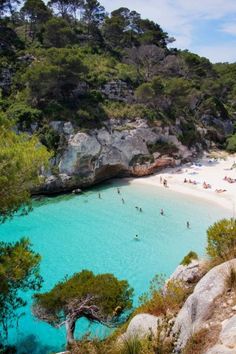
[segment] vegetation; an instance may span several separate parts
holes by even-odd
[[[135,10],[122,7],[108,14],[98,0],[50,0],[47,5],[41,0],[26,0],[21,4],[17,1],[2,0],[0,7],[0,37],[1,49],[0,72],[0,85],[2,89],[2,99],[0,105],[10,119],[16,119],[20,128],[29,131],[34,123],[40,132],[41,141],[47,144],[48,139],[42,137],[44,129],[52,120],[71,120],[76,125],[84,129],[100,127],[104,120],[111,118],[127,119],[144,118],[151,125],[173,126],[179,120],[176,134],[182,143],[190,147],[198,142],[202,142],[202,137],[199,133],[199,128],[207,127],[209,139],[221,146],[227,146],[227,151],[235,151],[234,134],[226,141],[222,126],[217,123],[217,119],[230,119],[235,122],[236,91],[235,64],[211,64],[208,60],[190,52],[167,48],[167,44],[174,41],[159,25],[147,19],[143,19]],[[104,88],[112,82],[125,89],[125,101],[121,102],[119,92],[112,96]],[[9,74],[8,84],[1,84],[1,78]],[[50,143],[46,146],[52,146],[56,152],[58,145]],[[174,153],[171,148],[168,153]]]
[[[0,265],[1,263],[0,272],[0,318],[1,334],[5,337],[0,339],[7,338],[9,328],[15,325],[15,324],[23,314],[19,312],[20,308],[26,305],[26,301],[22,297],[22,292],[29,290],[39,290],[41,285],[42,280],[39,274],[39,268],[40,256],[32,250],[31,245],[28,239],[22,238],[21,240],[15,243],[8,243],[0,242]]]
[[[70,344],[74,342],[74,332],[76,323],[80,318],[84,317],[93,322],[98,322],[108,326],[114,326],[118,324],[121,314],[131,309],[132,305],[132,299],[133,289],[131,289],[126,281],[119,281],[111,274],[94,275],[91,271],[84,270],[79,273],[74,274],[71,278],[61,281],[49,292],[42,294],[36,294],[34,298],[33,313],[37,318],[47,322],[56,328],[65,324],[67,333],[67,343]]]
[[[175,313],[181,306],[185,300],[188,294],[188,291],[180,281],[172,280],[165,282],[163,275],[156,275],[150,283],[150,287],[148,292],[143,294],[140,298],[140,307],[138,308],[138,312],[145,313],[149,313],[157,316],[162,315],[166,315],[170,312]]]
[[[180,264],[185,266],[189,265],[192,261],[193,260],[197,260],[198,258],[197,252],[196,254],[194,251],[190,251],[183,259]]]
[[[19,209],[23,213],[29,209],[30,205],[30,189],[39,182],[39,172],[42,167],[50,156],[44,146],[40,146],[36,137],[30,137],[25,134],[16,134],[12,129],[12,125],[3,114],[0,114],[0,202],[0,222],[4,222],[8,217],[12,217]]]
[[[224,261],[229,259],[236,258],[236,221],[233,217],[232,219],[223,219],[215,223],[207,229],[207,253],[212,259],[217,258]]]

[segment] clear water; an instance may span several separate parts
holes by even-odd
[[[15,241],[24,236],[30,237],[34,250],[42,255],[41,271],[44,281],[42,291],[48,290],[66,275],[70,275],[83,269],[89,269],[97,273],[111,272],[121,279],[127,279],[135,291],[135,304],[138,304],[138,296],[148,289],[149,282],[156,273],[164,273],[168,276],[191,249],[203,255],[206,241],[206,228],[219,218],[226,215],[226,211],[196,199],[192,199],[166,190],[144,185],[129,185],[123,182],[114,182],[95,188],[79,196],[62,196],[44,199],[35,203],[33,212],[24,217],[15,217],[12,221],[0,226],[0,241]],[[36,320],[30,315],[30,295],[26,294],[29,304],[25,310],[26,314],[20,321],[17,331],[11,330],[11,341],[18,343],[19,352],[30,353],[47,353],[53,350],[59,350],[64,348],[65,338],[65,329],[55,329],[44,323]],[[90,326],[86,321],[80,320],[77,326],[77,336],[83,334],[88,330],[97,335],[106,335],[106,329],[98,325]],[[191,225],[191,231],[186,228],[187,219]],[[139,234],[140,242],[134,240],[135,234]],[[135,206],[141,207],[144,212],[138,212]],[[159,215],[162,207],[165,212],[165,216]],[[120,196],[117,192],[118,183],[121,191]],[[102,199],[98,198],[99,191]],[[124,197],[125,205],[121,202]]]

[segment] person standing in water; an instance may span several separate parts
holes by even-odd
[[[162,209],[161,208],[160,213],[163,217],[164,215],[164,210]]]
[[[188,229],[190,229],[190,225],[189,221],[187,221],[186,225]]]
[[[123,198],[122,199],[122,203],[125,204],[125,202]]]
[[[137,241],[139,241],[139,236],[136,234],[134,239]]]
[[[117,188],[117,193],[120,194],[120,190],[121,189]]]
[[[101,198],[101,193],[98,194],[99,198],[100,200]]]

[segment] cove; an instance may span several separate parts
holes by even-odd
[[[48,290],[63,278],[83,269],[88,269],[96,273],[112,273],[121,279],[127,279],[135,291],[134,305],[138,305],[138,297],[148,289],[149,283],[155,274],[162,273],[169,276],[187,253],[192,249],[203,256],[206,242],[206,228],[221,217],[228,216],[226,211],[210,203],[176,194],[168,190],[146,185],[134,184],[129,185],[127,181],[112,181],[97,187],[93,188],[78,196],[67,195],[35,201],[33,210],[28,216],[18,217],[0,226],[0,240],[6,242],[15,241],[24,236],[29,237],[33,245],[33,249],[42,255],[41,272],[44,279],[42,291]],[[30,312],[31,294],[27,294],[28,305],[24,310],[25,316],[20,319],[18,328],[10,331],[10,342],[18,344],[18,353],[49,353],[53,351],[64,349],[65,339],[65,332],[63,328],[59,330],[33,318]],[[80,320],[77,325],[77,337],[82,335],[89,331],[94,335],[103,336],[107,334],[108,330],[101,326],[97,325],[90,326],[86,321]],[[191,229],[186,229],[186,221],[190,221]],[[134,240],[135,234],[139,234],[140,242]],[[160,215],[160,208],[164,208],[165,216]],[[135,206],[141,207],[143,211],[139,212]],[[120,195],[116,190],[120,187]],[[97,196],[101,192],[101,199]]]

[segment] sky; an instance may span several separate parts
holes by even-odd
[[[164,31],[168,32],[169,36],[173,36],[176,40],[172,46],[182,49],[187,49],[202,56],[209,58],[213,62],[236,62],[236,0],[129,0],[99,0],[106,9],[109,12],[120,7],[127,7],[132,10],[135,10],[141,14],[143,18],[148,18],[158,23]]]

